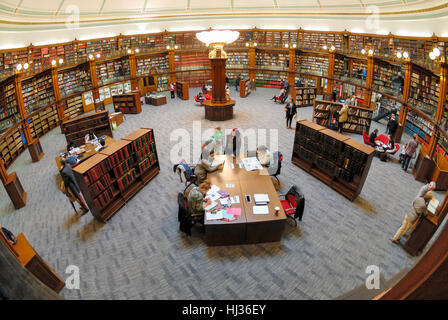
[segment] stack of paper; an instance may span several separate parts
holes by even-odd
[[[428,210],[431,214],[435,214],[437,208],[439,204],[439,201],[437,199],[433,198],[429,203],[427,208]]]
[[[253,206],[253,214],[269,214],[269,210],[268,206]]]
[[[242,161],[246,170],[249,171],[255,170],[259,170],[263,169],[263,168],[260,163],[256,157],[250,157],[248,158],[243,158]]]
[[[257,205],[265,205],[269,202],[269,198],[268,194],[254,194],[254,200]]]
[[[206,211],[208,211],[217,206],[217,203],[215,201],[211,201],[213,202],[208,206],[203,209]]]
[[[219,220],[223,218],[222,215],[222,210],[217,210],[219,211],[206,211],[206,219],[209,220]]]

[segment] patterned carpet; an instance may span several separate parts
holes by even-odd
[[[62,289],[61,294],[65,299],[334,299],[363,284],[367,276],[365,270],[368,265],[379,265],[383,278],[390,279],[402,269],[412,266],[417,260],[389,241],[401,223],[405,213],[422,184],[414,180],[411,174],[402,171],[396,161],[382,162],[375,158],[362,193],[353,203],[291,163],[294,130],[285,129],[283,106],[268,100],[278,91],[273,89],[259,89],[243,100],[232,89],[231,94],[236,101],[234,120],[217,123],[204,120],[203,109],[188,101],[167,99],[169,104],[157,107],[144,105],[140,115],[127,115],[123,124],[116,130],[114,138],[119,139],[141,127],[154,128],[158,152],[161,160],[161,173],[143,189],[106,224],[98,223],[90,213],[77,219],[68,200],[56,187],[54,182],[57,171],[54,158],[65,145],[65,139],[58,127],[40,139],[45,155],[39,163],[32,163],[28,152],[23,153],[7,171],[16,171],[27,193],[27,206],[15,211],[4,188],[0,188],[0,223],[17,234],[23,232],[36,250],[55,270],[62,278],[66,278],[65,270],[68,265],[77,265],[81,270],[81,290]],[[269,128],[278,130],[278,144],[285,157],[280,178],[282,183],[279,191],[286,192],[292,184],[297,184],[305,194],[306,206],[303,221],[295,228],[287,226],[282,241],[278,243],[222,247],[207,247],[200,229],[193,229],[193,235],[189,237],[180,232],[177,220],[176,194],[184,189],[177,175],[173,173],[169,155],[177,140],[169,138],[174,129],[185,129],[192,137],[194,120],[199,120],[203,131],[219,125],[224,129],[267,129],[269,146]],[[311,120],[312,107],[299,109],[299,118]],[[383,134],[385,125],[373,123]],[[194,96],[199,89],[192,89],[189,96]],[[352,135],[355,139],[362,141],[361,135]]]

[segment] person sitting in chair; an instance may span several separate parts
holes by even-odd
[[[370,135],[369,137],[369,141],[372,145],[376,145],[375,139],[377,138],[378,130],[379,129],[375,129]]]
[[[199,164],[195,167],[194,174],[196,175],[197,179],[198,182],[202,182],[206,180],[207,174],[209,172],[213,172],[223,167],[223,163],[217,163],[214,158],[215,154],[215,152],[214,148],[210,148],[206,146],[203,151],[202,154],[202,158]],[[214,141],[210,144],[214,145],[216,141]]]
[[[97,138],[93,131],[91,131],[87,134],[86,134],[85,138],[85,142],[86,144],[89,143],[93,144],[97,139]]]
[[[277,97],[275,94],[271,100],[273,100],[275,102],[279,101],[283,104],[286,99],[286,93],[285,88],[282,88],[280,91],[280,93]]]
[[[260,164],[265,166],[269,166],[271,159],[271,154],[267,148],[266,146],[262,145],[257,148],[257,159],[259,160]]]
[[[205,99],[202,92],[199,92],[197,96],[196,97],[196,101],[200,102],[202,104]]]
[[[210,190],[211,186],[210,182],[204,180],[199,187],[193,187],[190,191],[188,195],[187,201],[188,205],[188,209],[190,216],[194,221],[201,222],[203,221],[205,212],[204,208],[208,206],[212,203],[210,198],[206,198],[206,193]]]
[[[2,233],[6,239],[9,245],[15,245],[17,242],[17,240],[13,233],[7,229],[3,227],[0,227],[0,233]]]

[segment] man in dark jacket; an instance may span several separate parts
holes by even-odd
[[[291,128],[291,125],[293,117],[297,114],[297,108],[292,98],[290,98],[285,108],[286,118],[286,128]]]
[[[70,192],[71,191],[74,196],[74,197],[78,199],[82,208],[82,214],[84,214],[88,212],[89,211],[88,207],[85,202],[83,197],[82,197],[80,189],[78,184],[75,178],[73,173],[72,166],[71,166],[64,158],[60,159],[61,164],[63,167],[60,173],[64,182],[65,187],[67,193],[69,188]]]
[[[393,138],[394,136],[398,126],[398,122],[395,114],[391,114],[391,116],[387,126],[389,133]]]
[[[375,129],[370,135],[369,140],[371,144],[375,145],[375,140],[377,136],[378,130],[379,129]]]

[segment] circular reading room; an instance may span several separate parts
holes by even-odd
[[[36,1],[0,1],[0,179],[0,300],[289,300],[388,300],[447,299],[448,249],[448,11],[447,1],[310,0],[206,1],[202,0],[146,1],[142,0]]]

